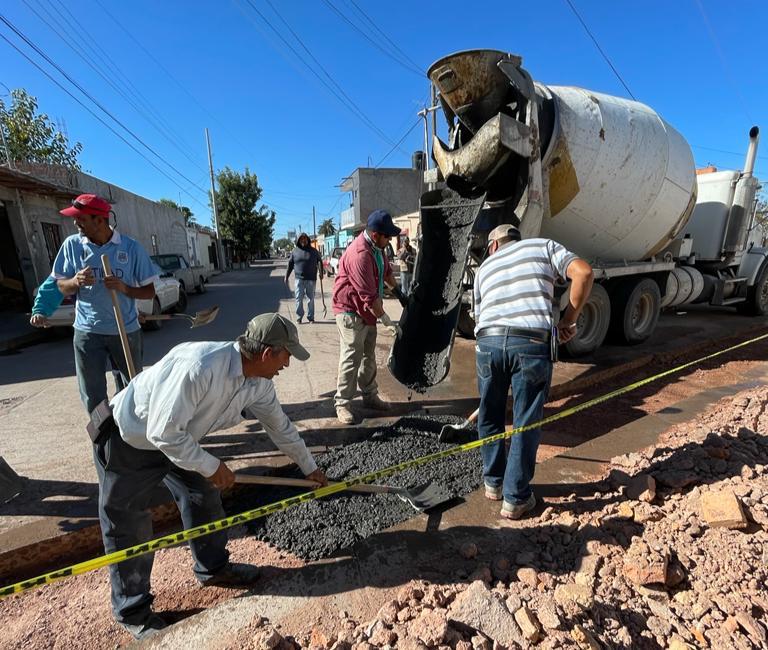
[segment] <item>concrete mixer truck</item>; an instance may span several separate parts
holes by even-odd
[[[689,144],[648,105],[575,87],[549,86],[533,81],[518,56],[494,50],[475,50],[452,54],[434,63],[428,71],[449,129],[446,143],[434,134],[432,152],[437,168],[428,172],[426,180],[439,188],[424,194],[421,201],[421,241],[413,283],[389,365],[395,377],[406,385],[426,389],[446,376],[456,327],[469,335],[473,328],[470,285],[485,252],[488,232],[499,223],[516,223],[525,237],[545,236],[559,241],[594,265],[596,283],[577,325],[577,335],[564,346],[574,356],[590,353],[600,346],[608,334],[630,345],[644,342],[655,330],[661,309],[693,303],[732,305],[743,312],[761,316],[768,312],[768,251],[763,246],[763,230],[755,227],[756,194],[760,186],[753,173],[760,131],[753,126],[743,171],[716,171],[697,175]],[[561,306],[566,305],[567,293],[561,292]]]

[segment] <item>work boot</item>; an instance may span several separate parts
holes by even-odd
[[[134,624],[120,622],[120,625],[126,629],[135,639],[140,640],[148,638],[169,626],[161,617],[153,612],[145,622]]]
[[[337,418],[341,424],[347,425],[351,425],[356,423],[356,417],[348,406],[336,406],[336,412]]]
[[[363,404],[366,408],[379,411],[391,411],[391,405],[385,402],[376,394],[371,394],[363,397]]]
[[[502,518],[513,520],[519,519],[526,513],[536,507],[536,500],[535,496],[532,492],[530,496],[524,503],[518,504],[511,504],[505,500],[500,513]]]
[[[485,493],[485,497],[490,500],[495,501],[501,501],[502,499],[503,486],[491,486],[486,483],[484,485]]]
[[[297,323],[300,324],[302,323],[302,317],[300,316],[301,317],[297,317],[296,320]]]
[[[259,568],[249,564],[230,562],[220,571],[211,577],[205,580],[198,580],[202,586],[207,587],[213,586],[224,587],[245,587],[249,586],[259,578],[260,574]]]

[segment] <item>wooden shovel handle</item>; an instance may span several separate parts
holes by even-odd
[[[113,309],[123,350],[130,379],[134,378],[136,374],[134,362],[132,356],[122,313],[116,292],[113,290],[109,291],[113,305]],[[101,257],[103,271],[105,276],[112,276],[111,266],[107,255],[103,254]]]
[[[266,476],[260,475],[256,476],[237,473],[235,479],[237,483],[242,483],[263,485],[282,486],[307,487],[318,488],[319,484],[313,480]],[[388,486],[369,484],[360,484],[347,488],[351,491],[366,493],[386,493],[391,491]]]

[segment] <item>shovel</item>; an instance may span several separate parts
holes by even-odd
[[[219,306],[214,307],[196,312],[194,316],[183,313],[152,315],[145,315],[144,319],[149,321],[160,320],[169,320],[173,318],[180,318],[187,319],[190,323],[190,328],[194,328],[209,324],[215,319],[219,311]]]
[[[429,482],[411,489],[403,488],[385,485],[367,484],[359,484],[346,489],[360,493],[370,493],[374,494],[389,493],[394,494],[420,512],[433,508],[453,498],[434,482]],[[320,486],[317,482],[306,479],[297,479],[278,477],[245,475],[239,473],[235,475],[236,482],[241,483],[316,488]]]
[[[323,282],[323,273],[321,272],[319,276],[320,287],[321,295],[321,299],[323,310],[323,318],[325,319],[327,316],[327,308],[324,295]]]
[[[479,407],[463,422],[458,424],[448,424],[443,426],[438,437],[438,441],[442,443],[456,443],[461,442],[463,437],[461,434],[466,433],[467,430],[476,422],[479,415]]]

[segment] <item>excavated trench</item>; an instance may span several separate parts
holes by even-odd
[[[328,498],[307,502],[249,524],[250,531],[258,538],[306,560],[315,560],[331,556],[365,538],[414,516],[416,511],[394,494],[364,495],[345,492]],[[384,468],[394,464],[455,446],[438,442],[438,435],[443,424],[460,422],[459,418],[448,416],[433,417],[414,416],[403,418],[391,425],[374,432],[368,440],[337,448],[316,459],[331,481],[356,476]],[[390,485],[409,488],[434,480],[454,500],[478,488],[482,482],[482,464],[478,451],[470,451],[400,473],[383,481]],[[240,491],[226,507],[231,512],[239,512],[298,494],[298,488],[261,488]],[[476,431],[468,431],[465,441],[476,439]]]

